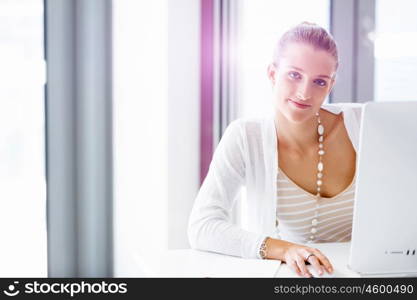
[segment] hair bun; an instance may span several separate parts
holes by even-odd
[[[319,26],[317,24],[312,22],[305,21],[300,24],[301,25],[315,26]]]

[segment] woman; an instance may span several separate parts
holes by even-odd
[[[284,261],[300,276],[312,277],[306,266],[307,261],[320,273],[333,271],[331,263],[319,250],[309,247],[307,243],[349,241],[351,232],[354,192],[356,152],[358,142],[359,124],[361,108],[350,104],[338,105],[322,105],[335,83],[336,72],[339,64],[336,45],[332,37],[322,28],[314,24],[304,22],[287,31],[278,42],[273,61],[268,67],[267,74],[272,86],[275,109],[273,117],[261,119],[240,119],[230,123],[215,152],[206,178],[199,192],[190,216],[188,232],[190,243],[193,248],[249,258],[276,259]],[[230,222],[229,214],[241,186],[247,186],[248,228],[242,228]]]

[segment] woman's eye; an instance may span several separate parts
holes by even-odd
[[[320,86],[326,86],[327,84],[327,82],[323,80],[319,79],[318,79],[314,81],[316,82],[315,83]]]
[[[289,72],[289,76],[292,78],[299,79],[301,77],[299,73],[297,72]]]

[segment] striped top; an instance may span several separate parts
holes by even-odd
[[[350,241],[351,237],[353,213],[353,209],[355,185],[356,174],[351,183],[344,191],[330,198],[323,197],[317,200],[316,196],[304,190],[295,183],[279,168],[277,179],[277,202],[276,221],[278,238],[297,243],[302,243],[343,242]]]

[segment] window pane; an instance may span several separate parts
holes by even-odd
[[[1,59],[0,78],[1,82],[0,91],[0,184],[1,188],[0,217],[0,235],[2,239],[0,262],[0,277],[47,277],[46,202],[46,189],[44,169],[44,89],[45,67],[43,62],[43,0],[0,0],[0,39]]]
[[[305,21],[314,22],[328,29],[329,25],[330,5],[329,0],[318,0],[312,1],[306,0],[288,1],[264,0],[242,0],[241,39],[239,45],[240,58],[239,63],[239,72],[240,76],[239,87],[239,92],[241,112],[241,116],[252,116],[261,115],[272,111],[271,89],[269,81],[266,74],[267,66],[271,62],[273,51],[275,44],[279,38],[289,27]]]
[[[417,6],[417,1],[413,0],[387,0],[383,1],[376,1],[376,23],[375,46],[375,97],[376,101],[402,101],[417,100],[417,78],[416,74],[417,70],[417,20],[416,16]]]

